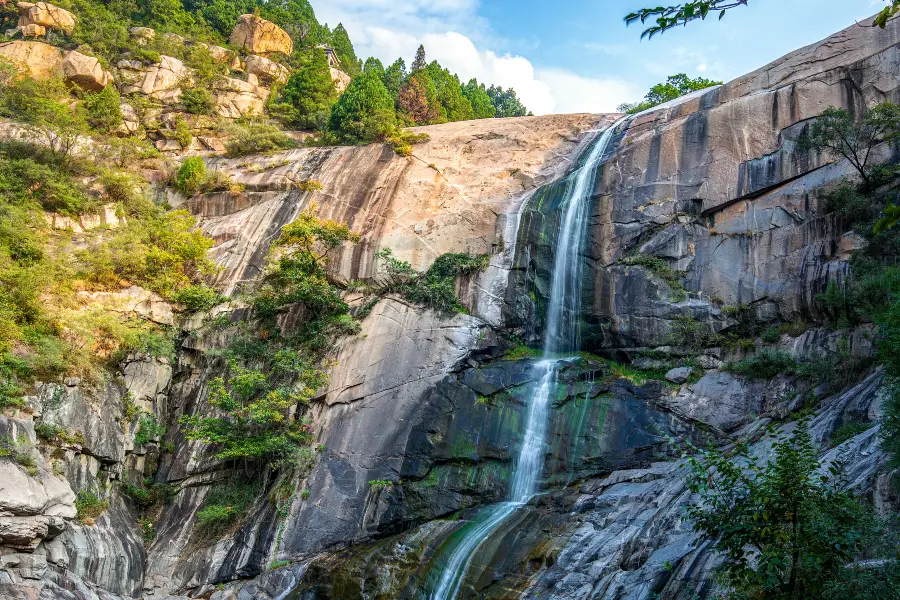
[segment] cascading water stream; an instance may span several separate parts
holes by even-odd
[[[567,176],[562,206],[563,210],[555,252],[544,342],[544,358],[534,365],[540,377],[538,386],[529,404],[525,422],[525,434],[514,468],[508,501],[494,505],[483,512],[454,548],[430,600],[451,600],[456,597],[475,550],[520,507],[527,503],[536,492],[538,482],[543,472],[550,402],[555,387],[557,368],[553,355],[574,352],[579,348],[578,322],[580,307],[582,264],[581,258],[587,232],[588,201],[595,182],[596,171],[618,126],[618,121],[602,132],[582,165]]]

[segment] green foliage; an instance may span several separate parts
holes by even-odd
[[[723,366],[723,370],[736,374],[759,379],[771,379],[782,373],[787,374],[795,373],[797,362],[791,355],[784,352],[766,348],[750,356],[739,361],[727,363]]]
[[[282,91],[281,100],[293,109],[288,119],[290,124],[306,129],[317,130],[325,130],[333,104],[337,99],[338,94],[332,81],[328,62],[323,49],[315,48],[302,66],[292,74]]]
[[[268,570],[273,570],[281,568],[293,564],[288,560],[281,560],[277,561],[274,561],[268,565]]]
[[[27,437],[23,436],[16,440],[9,437],[5,440],[0,440],[0,458],[5,457],[12,458],[16,463],[24,468],[30,475],[35,476],[38,474],[38,467],[37,462],[33,455],[34,450]]]
[[[655,24],[642,31],[641,38],[647,37],[651,38],[655,35],[666,31],[680,25],[684,25],[697,20],[705,20],[707,16],[712,15],[721,20],[730,9],[747,5],[749,0],[692,0],[682,4],[647,8],[642,8],[626,15],[625,20],[627,25],[640,21],[644,25],[648,19]],[[885,0],[890,4],[882,10],[874,21],[874,25],[884,28],[888,19],[900,11],[900,0]]]
[[[141,529],[145,544],[149,544],[156,537],[157,531],[151,518],[142,518],[137,521],[138,525]]]
[[[654,85],[640,103],[626,103],[619,106],[618,111],[634,114],[675,99],[691,92],[722,84],[720,81],[709,80],[702,77],[690,78],[685,73],[681,73],[667,77],[666,82]]]
[[[715,337],[711,332],[709,327],[697,321],[690,315],[686,315],[682,314],[672,321],[669,330],[667,342],[672,345],[685,348],[695,352],[714,343]]]
[[[392,481],[388,480],[369,480],[369,485],[372,490],[377,492],[383,490],[392,488],[396,484]]]
[[[198,284],[192,284],[184,287],[175,292],[172,296],[172,300],[183,305],[186,311],[190,313],[207,311],[226,300],[217,290],[203,283]]]
[[[193,114],[204,115],[211,115],[215,106],[215,102],[212,93],[206,87],[192,86],[182,86],[180,101],[185,112]]]
[[[377,72],[371,71],[360,74],[354,79],[333,107],[328,124],[328,130],[339,138],[349,142],[362,142],[381,141],[394,129],[396,121],[394,110],[394,101]]]
[[[109,502],[102,500],[96,495],[83,489],[77,495],[75,503],[76,511],[76,519],[85,524],[93,524],[93,522],[109,509]]]
[[[205,497],[203,506],[197,513],[198,532],[205,537],[210,538],[219,537],[246,517],[261,491],[259,483],[243,479],[237,479],[214,484]]]
[[[331,33],[330,39],[330,43],[336,54],[340,62],[341,69],[348,73],[352,78],[360,72],[362,65],[361,61],[357,58],[348,34],[343,25],[340,22]]]
[[[873,427],[872,423],[851,420],[843,423],[832,433],[830,440],[830,446],[835,447],[856,436],[867,431]]]
[[[781,336],[781,331],[780,327],[776,326],[771,326],[766,328],[760,336],[763,342],[768,343],[775,343],[779,341]]]
[[[152,478],[148,477],[139,485],[124,483],[121,485],[120,490],[124,495],[132,499],[137,507],[141,509],[146,513],[152,510],[172,501],[177,493],[177,487],[173,485],[161,483],[153,483]]]
[[[154,440],[158,440],[165,436],[166,431],[166,427],[158,423],[155,415],[145,414],[140,417],[138,429],[134,438],[134,443],[136,446],[145,445]]]
[[[775,440],[772,458],[764,462],[752,453],[744,442],[739,442],[729,455],[712,448],[689,458],[691,470],[688,487],[701,498],[687,509],[697,531],[714,538],[724,561],[720,569],[731,599],[770,598],[774,599],[819,598],[829,583],[839,578],[845,565],[861,552],[865,537],[874,524],[869,512],[851,493],[844,490],[839,466],[831,464],[822,472],[805,420],[800,420],[793,433]]]
[[[35,424],[34,428],[37,437],[49,443],[57,445],[68,444],[75,444],[84,445],[86,441],[83,432],[77,431],[72,435],[64,428],[58,425],[43,422]]]
[[[207,172],[205,163],[202,157],[197,156],[193,156],[185,159],[176,173],[174,185],[179,191],[188,196],[196,194],[200,189],[207,176]]]
[[[122,279],[137,283],[168,298],[180,289],[202,279],[215,271],[216,267],[206,254],[213,242],[197,229],[195,218],[186,211],[180,210],[167,213],[159,211],[143,219],[130,220],[126,225],[115,230],[106,240],[96,242],[77,255],[84,265],[83,274],[86,280],[101,288],[116,287]]]
[[[863,180],[864,190],[873,189],[873,180],[869,161],[873,148],[880,143],[894,139],[900,134],[900,107],[887,101],[864,110],[858,119],[844,109],[832,107],[827,109],[816,119],[800,141],[800,147],[830,154],[835,157],[843,157],[854,167]]]
[[[460,303],[456,292],[455,281],[458,276],[472,274],[485,269],[488,265],[490,256],[480,255],[475,257],[459,253],[449,253],[439,256],[427,271],[423,273],[416,272],[409,263],[395,258],[389,248],[385,248],[374,255],[382,262],[385,272],[386,280],[383,291],[397,293],[413,303],[444,313],[466,312]]]
[[[69,92],[62,80],[57,78],[41,81],[28,78],[21,78],[0,86],[0,115],[19,121],[54,154],[63,162],[67,161],[74,149],[80,135],[84,134],[88,128],[85,112],[81,106],[73,109],[60,101],[69,97]]]
[[[82,101],[82,105],[86,111],[88,123],[93,127],[104,132],[114,132],[123,124],[123,117],[120,105],[121,101],[120,95],[114,85],[107,85],[101,92],[85,94]]]
[[[504,91],[501,87],[492,85],[487,90],[488,95],[494,108],[494,113],[497,118],[515,117],[525,116],[529,114],[526,108],[518,98],[514,89],[510,88]]]
[[[489,94],[484,84],[479,84],[476,79],[471,79],[462,89],[463,94],[470,103],[473,110],[474,119],[492,118],[496,116],[496,109]]]
[[[264,120],[250,119],[236,122],[227,128],[229,139],[226,145],[227,156],[235,157],[272,152],[296,147],[296,142],[275,126]]]
[[[686,299],[687,295],[680,275],[671,268],[666,260],[655,256],[644,254],[636,254],[625,258],[618,262],[623,265],[634,266],[640,266],[650,271],[665,281],[670,289],[673,302],[680,302]]]
[[[301,416],[300,410],[327,381],[321,358],[334,336],[358,331],[358,324],[351,318],[338,290],[328,282],[326,269],[329,252],[347,241],[356,242],[360,238],[343,224],[317,219],[314,206],[284,228],[273,249],[274,259],[266,273],[263,283],[252,299],[257,315],[266,326],[258,338],[238,338],[231,348],[227,375],[210,382],[206,401],[218,410],[215,417],[185,415],[180,421],[188,438],[202,440],[212,445],[218,459],[263,463],[276,467],[291,462],[304,463],[312,437],[309,425]],[[300,305],[306,320],[298,324],[296,334],[286,339],[277,334],[274,321],[283,310]]]

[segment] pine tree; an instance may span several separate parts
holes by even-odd
[[[407,77],[406,65],[402,58],[399,58],[385,70],[383,78],[384,83],[389,92],[395,99],[398,97],[399,91]]]
[[[362,67],[361,62],[356,55],[348,34],[343,25],[340,22],[337,27],[331,32],[331,44],[341,63],[341,69],[353,77],[360,72]]]
[[[411,66],[411,70],[410,72],[414,74],[423,69],[427,66],[424,46],[420,45],[417,50],[415,58]]]
[[[397,106],[401,113],[416,125],[425,125],[437,121],[440,116],[440,103],[437,97],[437,91],[433,82],[424,70],[409,78],[399,91]]]
[[[378,58],[370,57],[366,59],[364,64],[363,71],[367,71],[366,72],[374,70],[383,80],[385,70],[382,63]]]
[[[372,71],[361,74],[354,78],[349,86],[334,105],[329,122],[328,129],[339,138],[349,141],[368,142],[381,140],[392,132],[396,125],[396,116],[394,110],[394,101],[378,74]]]
[[[476,79],[471,79],[463,88],[463,95],[468,99],[472,106],[474,113],[474,119],[492,118],[495,116],[496,110],[493,105],[484,84],[479,84]]]
[[[282,93],[282,102],[289,104],[295,109],[288,120],[294,125],[307,129],[323,129],[327,122],[332,107],[338,95],[331,78],[328,62],[324,50],[316,48],[305,65],[293,74],[288,81]]]

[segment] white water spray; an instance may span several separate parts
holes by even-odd
[[[508,501],[489,507],[465,533],[451,554],[430,600],[455,600],[475,551],[520,507],[527,503],[537,491],[537,484],[543,472],[550,402],[555,387],[557,370],[556,361],[549,358],[556,354],[576,351],[579,346],[578,323],[581,297],[582,255],[587,232],[588,201],[594,186],[597,168],[613,137],[620,120],[601,133],[581,167],[567,175],[562,207],[563,213],[556,245],[544,343],[544,359],[534,365],[540,377],[538,387],[529,404],[525,424],[525,434],[514,468]]]

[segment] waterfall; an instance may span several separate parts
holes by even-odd
[[[589,210],[589,198],[595,183],[596,171],[621,119],[603,131],[594,143],[582,165],[567,176],[561,207],[563,211],[556,246],[544,342],[544,358],[533,365],[540,382],[528,406],[525,424],[525,435],[514,467],[508,501],[489,507],[465,533],[453,550],[430,600],[454,600],[475,552],[517,509],[527,503],[537,491],[538,482],[543,472],[550,403],[555,388],[557,371],[555,355],[574,352],[579,348],[578,324],[580,307],[582,264],[581,258],[587,233],[587,218]]]

